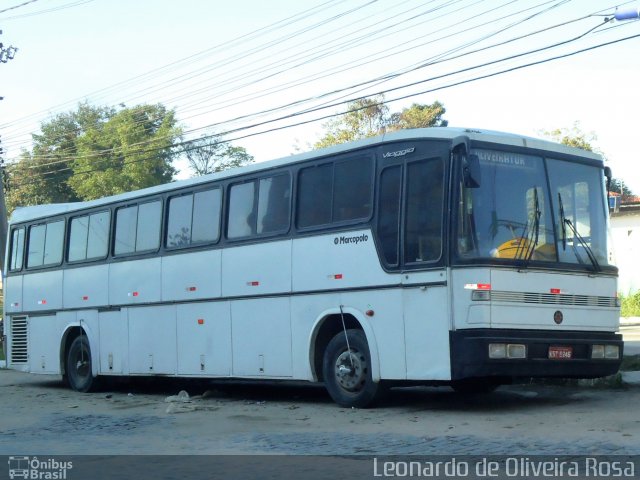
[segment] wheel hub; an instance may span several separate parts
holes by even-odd
[[[337,359],[335,365],[335,372],[337,381],[343,389],[350,391],[359,391],[366,382],[367,367],[365,359],[359,352],[351,349],[351,352],[347,351],[343,352]]]

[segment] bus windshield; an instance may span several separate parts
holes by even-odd
[[[525,266],[533,262],[553,262],[574,265],[597,271],[608,264],[606,209],[603,192],[602,170],[595,166],[523,154],[489,150],[474,150],[470,153],[479,157],[480,175],[478,183],[467,187],[461,180],[457,220],[457,252],[460,260],[491,259],[499,262],[517,263]]]

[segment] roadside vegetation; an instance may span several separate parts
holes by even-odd
[[[627,296],[621,295],[620,299],[621,301],[621,317],[640,317],[640,291],[635,293]]]

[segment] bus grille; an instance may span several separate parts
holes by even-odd
[[[497,291],[491,291],[491,300],[500,302],[538,304],[553,305],[591,306],[597,307],[617,307],[617,299],[614,297],[560,294],[521,292]]]
[[[27,317],[13,317],[11,320],[11,363],[16,364],[24,364],[28,362],[28,338]]]

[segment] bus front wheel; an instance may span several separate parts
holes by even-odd
[[[89,343],[86,336],[82,335],[74,339],[67,353],[66,368],[66,379],[69,385],[73,390],[81,392],[88,392],[94,390],[97,386],[97,379],[93,377],[92,371],[91,354]]]
[[[379,401],[387,390],[383,383],[372,381],[370,353],[365,335],[361,330],[351,329],[336,334],[328,344],[325,350],[323,360],[323,371],[325,386],[333,400],[338,404],[344,407],[366,408]]]

